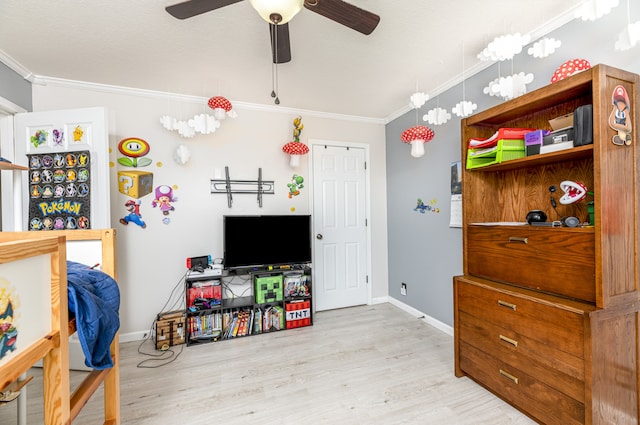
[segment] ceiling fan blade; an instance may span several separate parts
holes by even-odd
[[[380,16],[362,9],[358,7],[340,0],[305,0],[304,4],[305,8],[345,26],[366,35],[371,34],[378,24],[380,20]]]
[[[242,1],[243,0],[189,0],[166,7],[165,10],[174,17],[180,19],[185,19],[220,8]]]
[[[279,64],[280,63],[285,63],[291,61],[291,56],[289,32],[289,28],[288,23],[279,25],[269,24],[270,30],[271,47],[272,53],[273,63]]]

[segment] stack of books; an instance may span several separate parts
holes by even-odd
[[[468,144],[466,169],[470,169],[494,164],[509,160],[520,158],[526,156],[524,140],[524,135],[535,130],[530,128],[501,128],[488,138],[470,138]]]

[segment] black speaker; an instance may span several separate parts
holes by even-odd
[[[547,218],[547,216],[543,211],[539,210],[530,210],[526,216],[526,220],[529,224],[536,223],[546,222]]]
[[[580,220],[577,218],[572,216],[562,217],[561,221],[563,225],[563,226],[570,227],[578,227],[580,224]]]

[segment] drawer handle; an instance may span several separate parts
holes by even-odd
[[[516,384],[520,383],[519,382],[519,379],[513,375],[501,369],[499,371],[501,375],[512,381]]]
[[[509,237],[509,243],[513,243],[512,242],[516,243],[520,243],[527,244],[528,242],[528,238],[526,237],[516,237],[513,236]]]
[[[499,335],[499,339],[502,341],[512,345],[515,347],[519,346],[518,345],[518,342],[515,340],[510,338],[503,335]]]
[[[516,305],[505,301],[499,300],[498,299],[498,304],[503,307],[504,307],[514,310],[512,311],[516,311]]]

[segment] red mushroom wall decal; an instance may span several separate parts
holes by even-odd
[[[227,115],[232,118],[236,118],[237,114],[236,112],[232,110],[232,105],[230,101],[226,98],[221,96],[213,96],[208,101],[208,106],[214,110],[214,115],[216,119],[220,120],[224,119]]]
[[[282,149],[285,153],[290,155],[290,166],[293,168],[297,168],[300,164],[300,156],[309,153],[309,148],[304,143],[300,142],[300,136],[301,132],[304,127],[301,121],[303,117],[299,116],[293,120],[294,131],[293,132],[294,140],[285,144]]]
[[[401,138],[402,142],[411,144],[411,155],[414,157],[422,157],[424,154],[424,143],[428,142],[432,140],[434,136],[434,133],[429,127],[420,125],[409,128],[402,133]]]

